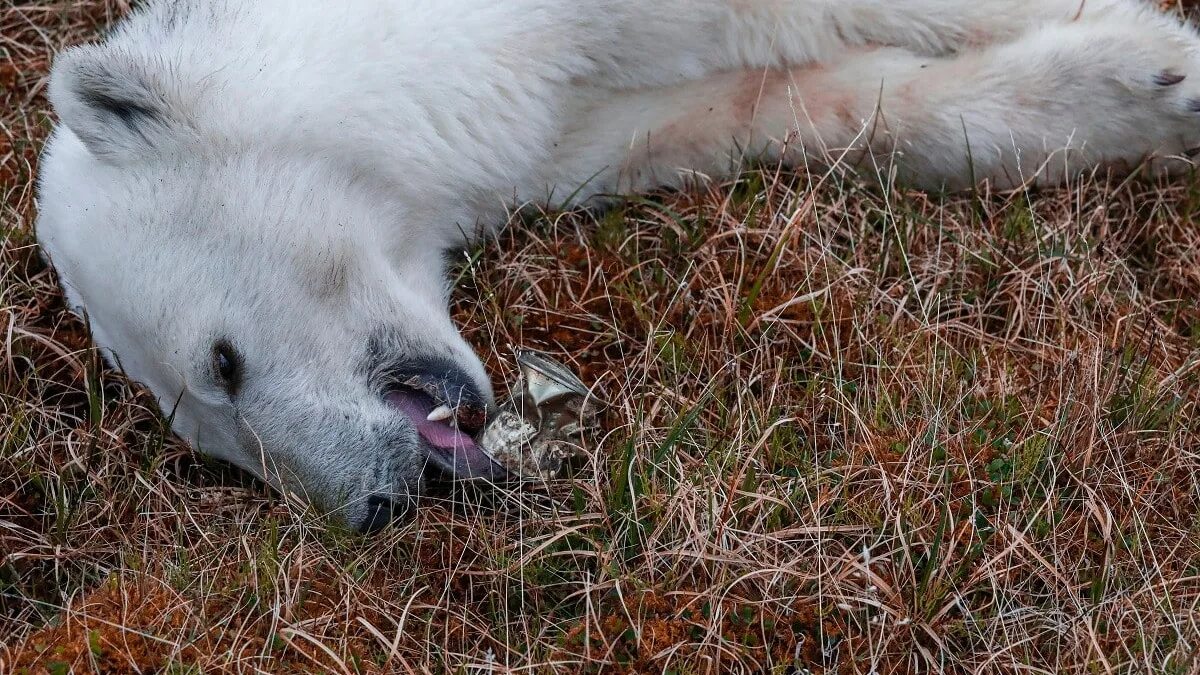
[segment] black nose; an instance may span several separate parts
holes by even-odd
[[[368,513],[366,518],[359,526],[359,532],[363,534],[373,534],[380,531],[393,521],[404,517],[409,513],[411,506],[409,500],[397,501],[385,496],[374,495],[368,498]]]

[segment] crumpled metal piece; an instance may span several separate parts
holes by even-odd
[[[516,360],[520,370],[520,378],[509,399],[501,404],[476,440],[488,455],[516,476],[549,479],[560,474],[565,460],[582,453],[581,443],[585,433],[595,427],[602,405],[576,375],[561,363],[543,354],[530,350],[517,350]]]

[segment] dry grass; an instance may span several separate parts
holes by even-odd
[[[1042,195],[977,195],[946,199],[827,177],[757,171],[695,193],[632,201],[605,215],[551,214],[518,222],[463,270],[455,313],[500,382],[511,375],[507,345],[531,345],[566,357],[617,402],[589,462],[576,477],[486,509],[465,493],[424,509],[416,521],[366,541],[346,535],[282,501],[240,473],[196,458],[167,432],[147,396],[101,365],[33,247],[31,175],[48,120],[41,90],[51,49],[87,36],[125,9],[119,0],[26,3],[0,10],[0,577],[0,672],[477,672],[512,669],[665,672],[898,672],[1183,673],[1200,671],[1200,229],[1193,221],[1200,199],[1194,180],[1165,185],[1095,179]]]

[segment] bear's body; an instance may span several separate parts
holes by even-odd
[[[469,237],[503,222],[506,210],[530,201],[563,204],[730,171],[746,155],[797,162],[845,162],[927,187],[961,186],[980,178],[1004,185],[1051,181],[1101,164],[1132,166],[1153,156],[1155,169],[1175,170],[1200,142],[1200,44],[1191,30],[1136,0],[601,0],[349,0],[342,2],[163,0],[133,15],[102,43],[68,51],[56,62],[50,94],[62,121],[47,148],[41,177],[38,234],[74,306],[88,314],[98,344],[133,377],[151,387],[183,438],[282,487],[302,492],[360,527],[374,527],[416,495],[426,462],[460,475],[478,471],[477,451],[464,433],[431,432],[412,410],[492,399],[483,369],[448,318],[444,255]]]

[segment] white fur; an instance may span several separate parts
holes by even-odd
[[[448,318],[443,252],[502,222],[506,210],[527,201],[582,202],[602,194],[680,183],[689,175],[726,173],[746,153],[795,163],[844,161],[930,187],[965,186],[973,177],[1005,185],[1053,181],[1100,164],[1133,165],[1153,156],[1163,171],[1186,166],[1179,156],[1200,144],[1200,44],[1192,31],[1137,0],[353,0],[332,3],[288,0],[159,0],[126,21],[105,42],[64,52],[55,65],[50,95],[63,120],[47,148],[40,185],[39,239],[61,275],[70,302],[89,317],[96,341],[135,378],[155,392],[179,434],[202,450],[237,463],[285,489],[300,490],[353,523],[363,522],[367,494],[415,494],[421,461],[410,427],[386,407],[362,371],[371,333],[384,326],[391,347],[406,357],[433,354],[453,360],[487,393],[484,371]],[[233,398],[213,382],[210,356],[214,339],[233,339],[245,356],[245,386]]]

